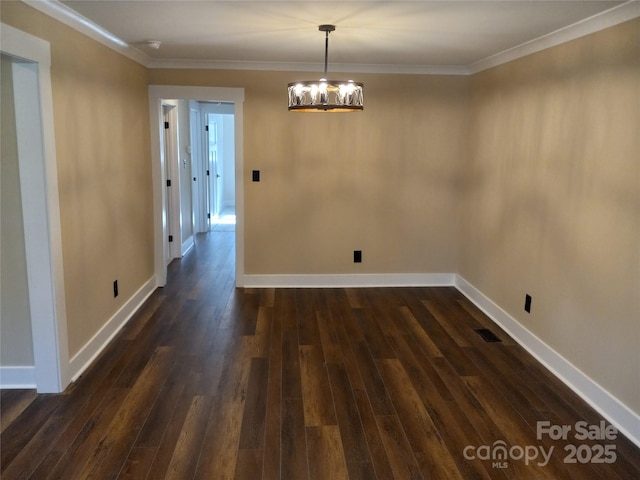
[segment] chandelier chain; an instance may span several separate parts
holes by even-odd
[[[327,78],[328,60],[328,54],[329,34],[329,30],[325,30],[325,48],[324,69],[324,78]]]

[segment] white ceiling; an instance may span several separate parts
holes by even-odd
[[[574,0],[494,1],[277,1],[179,1],[69,0],[62,3],[143,53],[151,64],[158,66],[177,62],[216,62],[222,65],[257,65],[307,70],[321,66],[324,59],[324,33],[317,30],[319,24],[328,23],[338,26],[329,39],[329,72],[350,69],[361,71],[425,71],[431,69],[467,69],[490,58],[549,35],[630,2],[609,0],[601,1]],[[143,44],[147,40],[162,41],[161,49],[155,50]]]

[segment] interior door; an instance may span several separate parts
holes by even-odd
[[[165,261],[167,265],[175,258],[181,258],[181,236],[180,215],[179,176],[177,143],[177,108],[173,105],[167,104],[163,106],[164,136],[164,149],[166,184],[166,214],[167,236],[165,240],[167,247],[165,251],[167,255]]]
[[[209,162],[207,174],[208,174],[209,195],[208,196],[209,202],[210,220],[212,221],[217,218],[220,212],[220,203],[218,199],[220,192],[220,184],[219,180],[221,177],[219,170],[218,153],[219,155],[218,142],[218,123],[212,115],[207,115],[207,128],[206,126],[208,145],[208,154]]]
[[[208,221],[207,217],[208,209],[206,206],[206,167],[203,155],[203,147],[204,145],[202,125],[200,119],[201,112],[198,102],[190,101],[190,122],[192,173],[192,200],[193,210],[192,214],[194,227],[194,231],[198,233],[208,231]]]

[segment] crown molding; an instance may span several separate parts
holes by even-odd
[[[211,69],[234,70],[275,71],[309,72],[322,73],[323,65],[319,63],[281,62],[214,61],[208,60],[172,60],[152,59],[147,66],[151,68],[184,69]],[[466,66],[460,66],[450,65],[438,66],[367,64],[337,64],[333,63],[329,75],[336,73],[362,73],[385,74],[419,74],[442,75],[469,75],[470,71]]]
[[[447,75],[471,75],[517,59],[608,28],[640,16],[640,0],[631,0],[625,3],[556,31],[467,65],[396,65],[374,64],[332,64],[332,72],[388,74]],[[322,71],[322,66],[316,63],[223,61],[207,60],[169,60],[154,59],[73,10],[57,0],[20,0],[24,3],[36,9],[148,68],[245,70],[315,72]]]
[[[147,55],[131,46],[126,42],[114,35],[108,31],[57,0],[20,0],[24,3],[37,10],[86,35],[94,40],[144,66],[148,66],[150,59]]]
[[[640,16],[640,0],[631,0],[625,3],[548,34],[473,63],[469,67],[470,74],[474,74],[517,59],[576,39],[611,27]]]

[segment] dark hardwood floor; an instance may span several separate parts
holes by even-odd
[[[157,291],[83,376],[61,395],[37,395],[32,391],[2,391],[1,479],[255,479],[489,479],[640,479],[640,451],[619,433],[615,440],[576,440],[576,422],[599,426],[601,417],[540,365],[453,288],[279,289],[235,289],[233,274],[233,232],[222,231],[199,235],[193,252],[170,265],[168,286]],[[567,440],[553,440],[546,434],[537,439],[537,422],[546,422],[551,426],[571,426]],[[489,328],[503,341],[486,343],[475,329]]]

